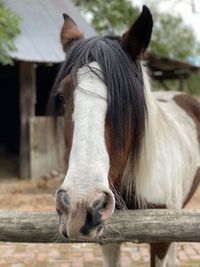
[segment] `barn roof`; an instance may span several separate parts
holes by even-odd
[[[58,63],[64,61],[64,54],[61,47],[59,34],[63,23],[63,18],[62,14],[65,13],[72,17],[86,37],[90,37],[96,35],[95,31],[81,16],[77,8],[73,4],[70,0],[19,0],[15,1],[11,0],[4,0],[5,5],[21,17],[21,34],[15,39],[15,44],[17,51],[10,54],[12,58],[17,60],[24,61],[47,63]]]

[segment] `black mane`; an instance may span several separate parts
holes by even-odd
[[[133,61],[122,47],[121,40],[119,37],[109,36],[104,37],[94,37],[89,39],[76,41],[74,43],[67,52],[66,59],[62,65],[56,79],[51,95],[51,99],[53,99],[55,108],[59,107],[59,99],[57,95],[57,91],[59,84],[65,76],[71,73],[76,78],[77,70],[84,65],[88,65],[91,61],[96,61],[99,65],[102,71],[105,83],[107,87],[107,100],[108,104],[107,117],[111,131],[113,144],[118,151],[122,150],[129,134],[132,136],[130,155],[134,163],[138,162],[145,130],[145,123],[147,115],[147,109],[144,90],[141,66],[139,61]],[[97,74],[95,70],[91,70],[93,71]]]

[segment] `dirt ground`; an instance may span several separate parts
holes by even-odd
[[[31,181],[29,180],[20,180],[15,178],[5,179],[0,178],[0,210],[10,210],[33,211],[55,211],[54,204],[54,195],[56,190],[62,183],[62,179],[63,175],[55,172],[56,175],[48,178],[43,178],[36,180]],[[200,208],[200,185],[195,194],[189,203],[188,202],[187,208]]]
[[[100,249],[98,245],[88,244],[29,244],[4,243],[0,243],[0,267],[47,267],[92,267],[90,266],[98,267],[102,266],[102,259]],[[42,179],[33,181],[27,180],[18,180],[12,176],[13,171],[11,167],[9,178],[5,179],[0,178],[0,210],[42,211],[54,211],[54,195],[57,188],[61,185],[63,175],[55,172],[52,173],[52,177],[48,176]],[[149,260],[148,245],[144,244],[138,245],[127,243],[122,246],[122,267],[147,267]],[[178,250],[177,254],[180,267],[200,267],[200,244],[194,243],[182,243],[178,245]],[[188,206],[188,208],[200,208],[200,186]],[[5,177],[5,175],[0,172],[0,177]]]
[[[18,158],[12,154],[0,153],[0,210],[10,210],[33,211],[54,211],[54,196],[55,192],[62,183],[63,176],[65,175],[61,172],[53,171],[49,174],[46,174],[43,178],[34,180],[21,180],[17,178],[18,167]],[[200,185],[195,194],[190,202],[187,206],[187,208],[200,208]]]

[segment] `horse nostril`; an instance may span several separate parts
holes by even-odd
[[[107,202],[108,204],[107,199],[107,195],[105,192],[103,196],[101,199],[96,200],[93,204],[93,209],[97,211],[101,210],[102,209],[106,208]]]
[[[66,231],[64,230],[60,233],[66,238],[68,238],[68,235]]]
[[[102,204],[102,209],[105,209],[108,203],[108,197],[106,193],[105,196],[105,197]]]
[[[103,197],[101,199],[97,200],[93,203],[93,208],[95,211],[101,215],[101,220],[103,220],[103,221],[109,218],[112,214],[114,210],[115,202],[113,193],[110,191],[108,192],[103,192]]]
[[[60,218],[62,215],[62,213],[60,209],[56,209],[57,214]]]
[[[69,198],[66,193],[64,194],[63,195],[63,200],[66,205],[69,205],[70,203]]]
[[[56,196],[56,200],[57,206],[58,208],[56,209],[60,210],[64,209],[68,209],[68,208],[70,204],[70,199],[68,195],[64,189],[61,188],[57,191]],[[60,213],[57,214],[60,215]],[[62,216],[62,211],[61,214]]]

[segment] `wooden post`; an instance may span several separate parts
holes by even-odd
[[[178,91],[184,92],[185,86],[185,79],[183,75],[182,74],[179,78],[179,86]]]
[[[115,243],[128,242],[145,243],[168,242],[200,242],[200,210],[157,210],[131,210],[116,212],[104,224],[104,231],[102,236],[98,239],[90,239],[86,237],[74,240],[65,239],[60,236],[58,231],[59,227],[58,218],[55,213],[36,212],[6,211],[0,211],[0,241],[11,242],[41,243],[84,242],[99,243],[103,244],[117,242]]]
[[[20,65],[20,97],[19,95],[20,103],[20,178],[30,178],[30,142],[29,125],[29,121],[30,117],[35,115],[36,92],[36,74],[35,69],[33,65],[33,63],[27,62],[21,62]]]
[[[160,80],[159,79],[160,83],[166,91],[170,91],[170,89],[167,84],[166,84],[164,80]]]

